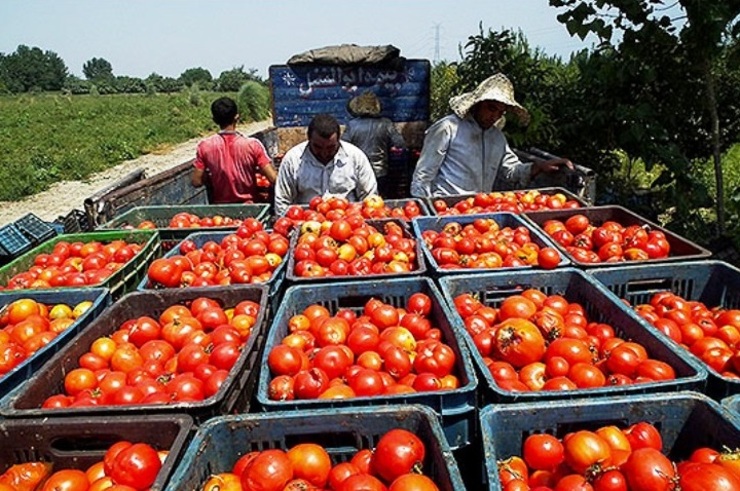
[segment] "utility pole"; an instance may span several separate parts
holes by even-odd
[[[439,23],[434,25],[435,31],[435,40],[434,59],[434,63],[437,64],[440,62],[440,27],[441,25]]]

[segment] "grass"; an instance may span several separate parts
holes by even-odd
[[[215,129],[210,116],[209,101],[222,94],[204,93],[196,99],[188,93],[175,94],[84,96],[67,96],[55,94],[0,96],[0,146],[3,150],[0,156],[0,201],[11,201],[43,191],[58,180],[84,180],[93,174],[144,154],[165,151],[169,146],[207,133]]]

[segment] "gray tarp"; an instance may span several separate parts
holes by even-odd
[[[341,44],[343,45],[330,46],[314,49],[292,56],[287,63],[289,65],[314,63],[319,64],[351,65],[394,64],[404,61],[400,56],[400,50],[392,45],[378,46],[360,46],[353,44]]]

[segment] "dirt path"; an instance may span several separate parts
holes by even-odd
[[[117,166],[92,176],[84,181],[63,181],[56,183],[48,190],[15,202],[0,201],[0,225],[12,222],[31,212],[43,220],[51,222],[60,216],[66,215],[73,209],[84,210],[84,200],[99,190],[134,171],[144,169],[147,176],[151,176],[194,158],[197,144],[202,138],[198,137],[174,146],[166,153],[151,154],[145,155],[133,160],[125,161]],[[270,121],[263,121],[240,126],[238,130],[247,136],[270,127]]]

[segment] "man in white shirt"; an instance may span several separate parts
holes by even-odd
[[[482,82],[475,90],[452,98],[449,103],[454,113],[437,121],[427,130],[419,159],[412,178],[411,194],[416,197],[426,197],[491,192],[495,184],[510,188],[524,188],[539,172],[556,172],[564,166],[573,169],[573,165],[568,159],[554,159],[532,163],[522,163],[509,146],[504,135],[496,125],[507,112],[512,112],[523,125],[529,121],[529,113],[514,98],[513,86],[504,74],[496,74]]]
[[[293,147],[284,156],[280,165],[275,186],[275,215],[282,215],[291,204],[308,204],[313,197],[331,195],[346,197],[351,201],[360,201],[372,194],[377,194],[377,182],[368,158],[362,150],[352,144],[340,140],[340,127],[338,122],[332,115],[321,114],[314,117],[307,128],[308,140]]]

